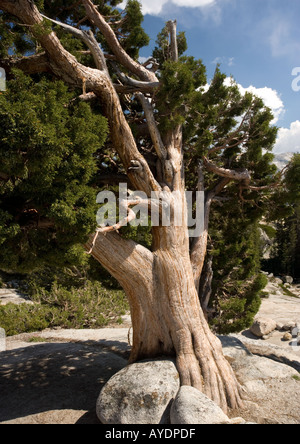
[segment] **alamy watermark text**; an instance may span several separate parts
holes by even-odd
[[[173,193],[161,191],[160,193],[152,192],[150,200],[146,194],[140,191],[129,192],[126,184],[120,184],[119,189],[119,198],[113,191],[103,191],[98,194],[97,201],[101,206],[97,214],[97,223],[100,228],[111,227],[117,225],[117,219],[122,220],[126,220],[129,206],[135,214],[124,226],[130,225],[136,227],[140,226],[144,227],[148,227],[150,222],[151,227],[188,227],[190,238],[200,237],[204,230],[204,213],[205,197],[204,192],[192,192],[186,191],[184,198],[180,192],[174,191]]]

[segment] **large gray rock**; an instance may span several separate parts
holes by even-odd
[[[182,386],[180,389],[176,398],[172,405],[171,412],[171,424],[192,424],[196,425],[201,424],[230,424],[230,420],[220,408],[220,407],[205,395],[195,388],[187,386]]]
[[[275,330],[276,330],[277,325],[275,321],[271,319],[263,317],[260,317],[255,320],[250,330],[254,335],[258,337],[262,337],[268,335],[274,331]]]
[[[97,416],[103,424],[165,424],[169,422],[170,409],[172,401],[174,400],[180,387],[180,378],[173,360],[157,360],[155,361],[144,361],[128,366],[112,377],[103,388],[97,402]]]

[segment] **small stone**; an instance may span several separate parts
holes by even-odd
[[[288,332],[283,336],[283,340],[287,342],[292,340],[293,338],[291,334],[292,333],[288,333]]]

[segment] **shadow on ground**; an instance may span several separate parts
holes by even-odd
[[[0,423],[20,423],[83,424],[95,424],[99,423],[95,413],[96,400],[104,384],[117,372],[127,364],[126,356],[119,355],[106,348],[100,347],[98,343],[89,341],[88,343],[50,343],[40,344],[0,353]],[[118,348],[118,344],[110,341],[106,347]]]

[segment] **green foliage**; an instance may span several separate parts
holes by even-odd
[[[46,328],[52,328],[56,327],[80,329],[85,328],[100,328],[105,326],[112,322],[119,322],[122,315],[126,314],[129,308],[125,295],[121,290],[107,290],[99,283],[93,283],[87,280],[84,286],[79,288],[75,287],[67,288],[59,286],[55,281],[49,291],[42,288],[36,287],[35,291],[31,298],[35,304],[31,305],[24,304],[20,305],[9,304],[5,306],[0,306],[0,326],[5,329],[7,336],[28,332],[40,331]]]
[[[223,293],[222,297],[218,297],[215,301],[217,312],[216,310],[217,315],[212,319],[211,324],[216,331],[220,334],[226,334],[238,332],[248,328],[252,325],[254,318],[258,312],[261,305],[261,298],[265,296],[262,291],[267,284],[267,278],[263,275],[259,274],[254,277],[245,281],[239,281],[233,280],[230,286],[226,285],[222,288]]]
[[[300,199],[300,154],[295,154],[289,167],[286,173],[285,179],[287,187],[290,197],[290,201],[293,203],[299,203]]]
[[[171,53],[170,40],[168,26],[166,25],[161,32],[157,36],[156,46],[153,51],[153,56],[162,67],[165,62],[171,59]],[[182,56],[187,49],[187,44],[186,37],[184,32],[179,32],[177,36],[178,52],[179,56]]]
[[[7,92],[0,96],[0,117],[1,121],[0,136],[1,175],[0,186],[0,264],[2,269],[25,272],[49,264],[77,263],[83,260],[83,248],[78,245],[84,242],[96,226],[95,216],[96,212],[95,198],[97,193],[92,184],[97,168],[97,160],[95,155],[104,143],[107,133],[107,123],[103,117],[93,112],[87,104],[72,101],[74,96],[62,82],[43,80],[35,82],[20,72],[15,72],[15,78],[8,82]]]
[[[43,20],[40,24],[36,24],[32,26],[32,32],[35,36],[38,40],[39,39],[52,33],[52,24],[49,20],[45,19],[43,19]]]
[[[122,46],[131,57],[138,60],[139,54],[139,50],[143,47],[149,45],[150,39],[148,35],[145,32],[141,25],[144,19],[141,9],[141,3],[136,0],[128,0],[125,10],[125,17],[124,22],[121,27],[121,32],[124,36],[121,41]]]
[[[259,227],[265,232],[269,239],[274,239],[276,236],[276,230],[273,226],[262,224],[260,224]]]
[[[5,329],[7,336],[11,336],[27,332],[40,331],[48,327],[51,318],[51,314],[49,310],[45,307],[27,305],[27,304],[16,305],[12,304],[9,304],[5,306],[0,306],[0,323],[1,327]]]
[[[298,298],[300,298],[292,292],[282,284],[279,284],[279,285],[283,291],[284,294],[291,297]]]
[[[0,10],[0,59],[7,57],[8,53],[15,56],[20,56],[26,53],[32,53],[35,49],[35,42],[33,38],[28,34],[24,28],[17,23],[7,14]]]
[[[222,219],[222,226],[215,221],[212,223],[212,227],[218,231],[210,231],[215,234],[214,238],[214,248],[211,252],[214,258],[214,270],[213,295],[211,303],[214,313],[211,323],[218,332],[226,334],[240,331],[249,327],[258,311],[261,303],[261,292],[267,284],[267,277],[259,273],[260,269],[260,236],[257,224],[252,224],[246,223],[241,220],[237,221],[231,214],[226,219]]]
[[[157,94],[158,119],[160,123],[160,128],[162,132],[166,132],[171,129],[177,126],[185,123],[192,105],[197,98],[197,89],[206,84],[206,69],[200,60],[196,60],[192,57],[181,57],[178,63],[168,60],[163,64],[160,76],[161,86]]]

